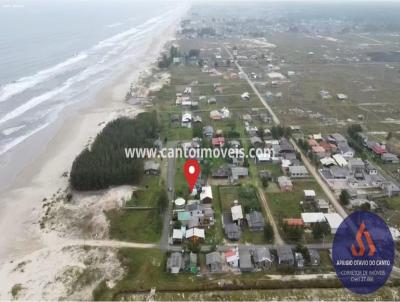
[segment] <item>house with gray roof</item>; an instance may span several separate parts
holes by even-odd
[[[291,178],[305,178],[309,177],[309,173],[305,166],[301,165],[297,166],[289,166],[289,174]]]
[[[235,167],[231,167],[231,180],[234,181],[238,180],[239,178],[248,177],[248,169],[247,167],[233,166]]]
[[[278,246],[276,250],[277,250],[278,264],[280,266],[293,266],[294,264],[294,257],[293,252],[290,246],[286,245],[282,245]]]
[[[167,262],[167,270],[168,272],[173,274],[177,274],[183,269],[184,265],[183,260],[182,253],[178,252],[174,252],[168,257]]]
[[[253,261],[257,269],[267,269],[271,267],[273,262],[273,260],[271,256],[270,251],[268,248],[263,246],[264,247],[255,247],[252,251]]]
[[[247,248],[242,248],[244,249],[239,249],[239,265],[240,271],[245,272],[252,272],[254,269],[253,263],[252,263],[250,250]]]
[[[247,214],[246,213],[246,218],[248,226],[251,231],[262,231],[264,230],[265,222],[264,218],[261,212],[257,211],[253,211]]]
[[[222,267],[223,261],[220,253],[218,252],[213,252],[206,254],[206,264],[212,273],[215,273],[222,272]]]
[[[381,156],[382,161],[385,163],[399,163],[399,159],[397,155],[390,153],[383,153]]]
[[[224,226],[225,235],[229,240],[236,241],[240,240],[241,232],[240,228],[237,224],[233,223],[225,223]]]

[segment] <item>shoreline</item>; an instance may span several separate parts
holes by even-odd
[[[48,134],[55,133],[46,144],[40,137],[36,142],[40,145],[39,150],[40,154],[32,159],[18,174],[13,182],[12,186],[0,194],[0,228],[8,231],[3,234],[0,240],[0,266],[10,260],[25,256],[46,246],[46,239],[39,227],[39,220],[42,214],[42,202],[44,198],[48,198],[60,191],[64,191],[68,186],[68,177],[62,177],[63,173],[69,171],[75,157],[89,144],[108,122],[120,116],[134,116],[141,110],[137,107],[130,105],[125,101],[125,96],[131,84],[136,86],[142,75],[152,70],[160,53],[170,41],[174,39],[179,20],[161,31],[148,45],[145,57],[139,57],[111,80],[109,85],[102,88],[89,100],[78,109],[68,108],[66,117],[44,130]],[[28,150],[20,150],[17,154],[22,154]]]

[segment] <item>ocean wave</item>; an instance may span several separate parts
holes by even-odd
[[[11,127],[4,130],[2,132],[3,135],[8,136],[16,132],[21,129],[26,127],[26,125],[21,125],[19,126]]]
[[[0,88],[0,102],[3,102],[14,96],[23,92],[51,78],[58,74],[65,72],[67,67],[70,67],[83,60],[89,57],[87,53],[83,52],[78,55],[68,59],[65,61],[47,69],[40,71],[34,75],[21,78],[15,82],[7,84]]]
[[[5,153],[19,144],[31,136],[45,128],[50,125],[50,122],[48,122],[33,130],[29,132],[24,135],[18,137],[5,144],[2,144],[1,148],[0,149],[0,155],[1,155]]]

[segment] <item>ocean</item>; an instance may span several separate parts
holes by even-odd
[[[141,45],[155,38],[160,28],[172,25],[184,10],[174,1],[116,1],[42,0],[0,0],[0,160],[28,138],[38,133],[62,117],[63,112],[66,108],[85,101],[112,77],[122,72],[128,61],[132,61],[136,56],[141,55]]]

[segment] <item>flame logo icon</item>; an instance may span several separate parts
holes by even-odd
[[[352,244],[351,249],[352,255],[355,256],[364,256],[366,250],[364,245],[363,243],[362,236],[364,236],[368,245],[369,250],[368,255],[368,256],[372,256],[375,254],[376,250],[375,244],[373,242],[369,233],[366,229],[366,226],[364,222],[362,222],[356,235],[356,240],[359,247],[359,251],[358,252],[354,244]]]

